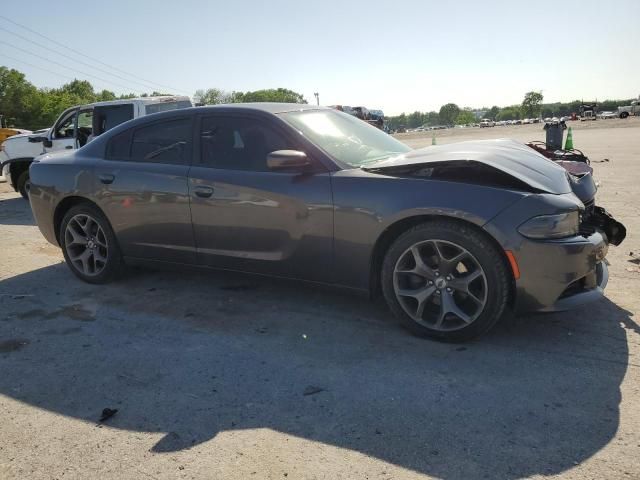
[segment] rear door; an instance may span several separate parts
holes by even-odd
[[[118,237],[124,256],[181,263],[194,263],[196,254],[189,204],[188,170],[192,154],[193,142],[192,118],[187,116],[146,123],[134,128],[126,130],[110,139],[106,149],[106,159],[95,167],[96,187],[100,206],[107,215]]]
[[[201,117],[199,130],[200,138],[199,152],[190,172],[191,209],[199,263],[215,267],[271,274],[317,281],[331,282],[333,242],[333,214],[330,176],[325,167],[312,158],[313,165],[303,171],[269,171],[266,161],[268,152],[285,149],[298,150],[302,148],[273,117],[242,115],[219,114]]]

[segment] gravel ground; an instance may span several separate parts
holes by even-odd
[[[0,187],[0,479],[77,478],[124,479],[203,478],[294,478],[353,479],[450,478],[454,479],[547,477],[609,479],[640,478],[640,325],[640,266],[628,252],[640,252],[640,162],[640,119],[574,123],[574,143],[591,157],[600,186],[599,201],[627,226],[629,235],[622,247],[610,249],[611,277],[606,299],[574,312],[508,319],[481,340],[466,345],[448,345],[414,338],[396,325],[382,304],[328,289],[225,273],[132,271],[118,283],[98,287],[82,284],[69,273],[58,249],[46,243],[34,225],[28,205],[2,183]],[[478,138],[544,139],[540,125],[437,132],[437,143]],[[431,134],[399,136],[413,146],[431,144]],[[111,419],[99,422],[104,407],[119,410]]]

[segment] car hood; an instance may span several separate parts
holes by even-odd
[[[509,139],[471,141],[428,147],[411,151],[405,154],[364,166],[363,170],[387,174],[401,171],[406,172],[413,167],[417,169],[424,167],[436,166],[454,162],[459,164],[461,162],[478,163],[491,167],[509,175],[539,191],[554,194],[566,194],[572,191],[565,169],[533,150],[525,144]],[[474,174],[475,169],[469,169],[470,175]]]

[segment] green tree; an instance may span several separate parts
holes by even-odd
[[[37,120],[41,106],[41,98],[38,89],[25,79],[25,75],[14,69],[10,69],[0,65],[0,114],[3,115],[3,122],[11,126],[26,128],[26,126],[34,124]]]
[[[464,125],[476,122],[476,118],[473,112],[468,110],[463,110],[461,111],[460,111],[456,118],[455,123],[455,124],[460,125]]]
[[[407,116],[407,126],[410,128],[415,128],[423,125],[424,123],[423,115],[420,111],[416,111]]]
[[[207,105],[211,105],[228,103],[232,103],[233,95],[232,93],[229,93],[217,88],[210,88],[206,90],[199,89],[195,92],[194,97],[194,101],[197,103],[201,103]]]
[[[433,126],[438,125],[440,124],[440,120],[439,113],[434,111],[430,111],[432,112],[427,112],[425,115],[425,123],[429,126]]]
[[[496,120],[498,115],[500,112],[500,108],[497,106],[493,106],[493,107],[485,112],[485,118],[491,119],[492,120]]]
[[[107,90],[102,90],[102,91],[96,94],[96,101],[110,101],[118,99],[114,92]]]
[[[266,89],[254,91],[242,92],[233,92],[231,95],[231,101],[235,103],[248,102],[269,102],[292,103],[306,104],[307,102],[303,96],[303,95],[288,89],[282,88],[276,89]]]
[[[89,81],[76,79],[69,83],[63,85],[58,91],[78,99],[80,103],[92,103],[97,99],[92,85]]]
[[[439,118],[442,123],[448,125],[453,125],[457,117],[460,112],[460,108],[456,104],[452,103],[447,103],[449,104],[443,105],[440,109],[439,114]]]
[[[510,106],[502,108],[496,117],[496,120],[502,121],[503,120],[512,120],[521,118],[520,107],[516,105]]]
[[[541,105],[543,100],[543,96],[541,92],[530,91],[526,93],[524,99],[522,103],[522,111],[523,115],[527,118],[532,117],[539,117],[541,110]]]

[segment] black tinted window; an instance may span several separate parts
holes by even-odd
[[[279,150],[296,148],[288,142],[284,136],[260,120],[236,117],[208,117],[202,119],[201,136],[201,161],[203,165],[221,169],[240,170],[263,171],[267,170],[266,160],[268,153]]]
[[[114,136],[109,141],[106,152],[106,158],[114,160],[127,160],[139,162],[147,162],[177,164],[190,164],[192,138],[191,127],[191,120],[186,118],[156,123],[140,128],[127,130]]]
[[[93,118],[93,134],[97,136],[133,118],[133,104],[117,104],[119,105],[101,106],[95,107]]]
[[[132,132],[130,129],[112,137],[108,142],[106,154],[107,159],[129,160],[130,156],[131,136]]]
[[[186,118],[158,123],[136,129],[133,134],[130,155],[131,161],[179,164],[188,164],[189,160],[191,141],[191,120]]]

